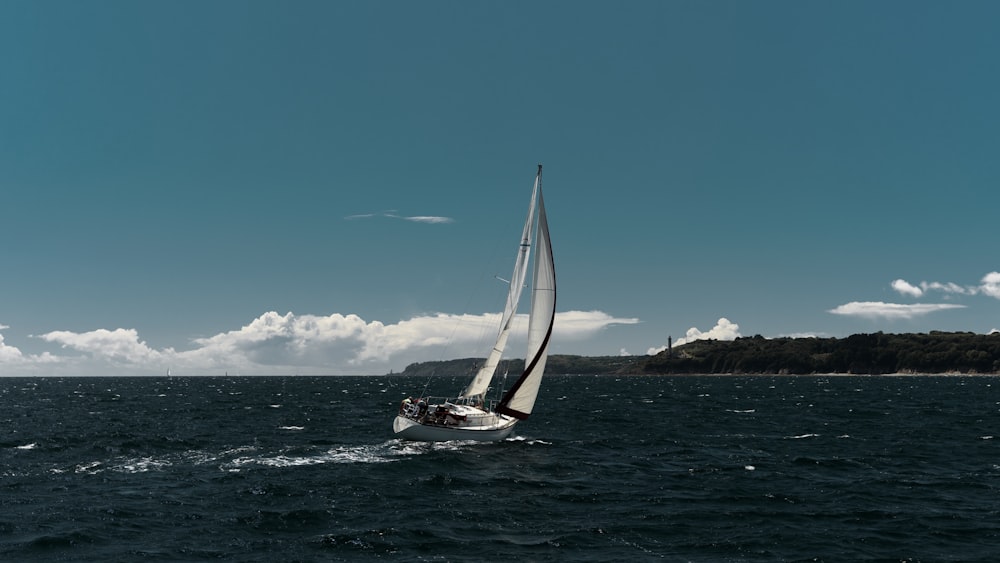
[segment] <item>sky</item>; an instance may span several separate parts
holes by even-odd
[[[0,375],[385,374],[415,362],[486,355],[492,340],[513,261],[537,163],[544,164],[544,187],[559,288],[552,354],[643,355],[693,338],[840,336],[869,332],[969,331],[984,334],[1000,328],[1000,261],[996,251],[1000,169],[1000,33],[1000,4],[990,1],[586,1],[113,1],[5,0],[0,12]],[[510,341],[511,356],[522,358],[523,326]]]

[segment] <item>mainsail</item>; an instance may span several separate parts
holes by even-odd
[[[529,318],[528,351],[526,355],[524,372],[505,395],[496,411],[523,420],[529,416],[535,402],[547,359],[548,348],[554,323],[556,296],[556,281],[548,227],[543,198],[540,189],[541,166],[536,182],[538,193],[538,216],[536,252],[532,288],[532,304]]]
[[[541,180],[541,166],[539,166],[534,185],[528,212],[509,285],[505,308],[503,313],[497,338],[488,358],[463,393],[462,397],[481,397],[487,390],[503,355],[525,281],[532,242],[532,232],[535,220],[536,201],[539,196],[539,192]]]

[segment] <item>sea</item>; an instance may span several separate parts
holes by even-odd
[[[465,379],[387,376],[0,378],[0,561],[690,561],[998,561],[1000,553],[1000,378],[987,376],[546,376],[533,414],[504,442],[415,443],[394,439],[390,423],[406,395],[456,393]]]

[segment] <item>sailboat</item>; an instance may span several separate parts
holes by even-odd
[[[542,166],[538,165],[526,221],[518,247],[512,276],[509,281],[506,301],[495,343],[486,360],[467,387],[455,398],[422,397],[404,400],[393,423],[394,433],[398,438],[419,441],[441,441],[458,440],[497,441],[507,437],[518,422],[527,419],[532,411],[544,372],[555,315],[556,289],[554,265],[542,192]],[[527,348],[523,372],[499,400],[486,397],[503,356],[527,277],[529,264],[533,265]],[[534,245],[534,259],[530,261]]]

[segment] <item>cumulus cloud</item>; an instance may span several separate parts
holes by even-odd
[[[833,314],[848,316],[853,316],[872,319],[881,318],[893,320],[900,319],[910,319],[943,310],[965,308],[965,305],[953,304],[904,304],[877,302],[851,302],[827,311]]]
[[[993,271],[985,275],[980,282],[979,291],[984,294],[994,298],[1000,299],[1000,272]]]
[[[0,333],[0,369],[7,366],[24,373],[32,371],[37,367],[58,363],[58,359],[47,352],[39,355],[25,354],[17,347],[9,345],[5,342],[4,335]],[[11,328],[6,325],[0,324],[0,331]]]
[[[139,364],[160,361],[164,353],[150,348],[145,342],[139,341],[138,334],[135,329],[125,329],[119,328],[112,331],[102,329],[81,333],[66,331],[55,331],[37,336],[42,340],[59,344],[65,349],[72,349],[93,356],[135,364]]]
[[[919,287],[914,286],[902,279],[897,279],[892,282],[891,287],[898,292],[904,295],[915,297],[920,297],[923,295],[924,291]]]
[[[207,362],[217,365],[224,360],[239,356],[261,365],[345,365],[353,367],[383,364],[406,357],[415,357],[412,361],[439,357],[443,352],[455,357],[485,354],[482,346],[484,339],[491,339],[500,321],[500,314],[458,315],[440,313],[419,316],[388,325],[378,321],[367,322],[358,316],[335,314],[326,317],[268,312],[241,329],[194,341],[201,347],[196,352]],[[636,323],[637,319],[619,319],[598,311],[557,313],[554,339],[568,340],[586,338],[611,325]],[[522,339],[526,336],[527,322],[526,315],[518,315],[514,323],[513,340]],[[423,353],[435,349],[433,354]]]
[[[0,334],[0,364],[5,363],[13,363],[22,361],[23,356],[19,348],[8,345],[4,342],[4,338],[3,334]],[[9,328],[8,326],[0,324],[0,331]]]
[[[685,336],[673,342],[676,347],[697,340],[716,340],[731,341],[741,336],[738,325],[724,317],[719,319],[714,327],[704,332],[695,327],[688,328]],[[650,348],[646,351],[647,355],[655,355],[667,349],[666,345],[659,347]]]
[[[142,341],[135,329],[98,329],[86,332],[54,331],[35,337],[74,353],[57,355],[25,356],[16,348],[5,345],[0,334],[0,375],[16,364],[20,367],[33,363],[62,363],[64,373],[82,375],[95,373],[162,374],[169,368],[177,375],[214,373],[271,374],[283,373],[356,374],[384,373],[418,361],[485,355],[495,336],[500,314],[454,315],[441,313],[417,316],[394,323],[367,321],[354,314],[309,315],[281,314],[272,311],[263,314],[240,328],[193,340],[191,349],[178,351],[171,348],[157,349]],[[617,318],[598,311],[570,311],[557,314],[554,342],[586,339],[613,325],[638,323],[636,318]],[[517,315],[508,348],[513,358],[522,355],[527,326],[526,315]]]

